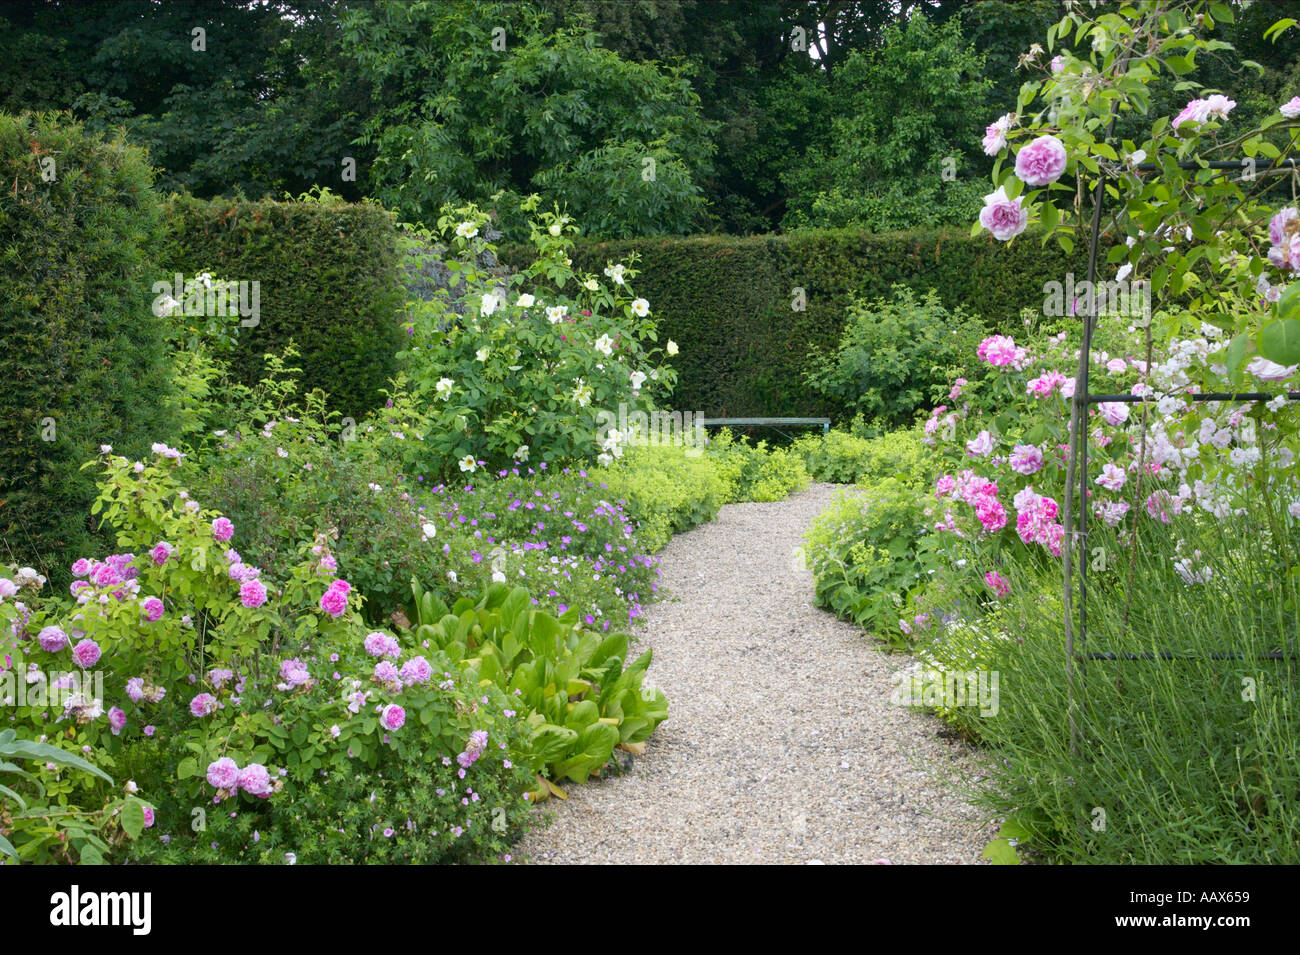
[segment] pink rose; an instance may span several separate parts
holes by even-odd
[[[156,820],[155,811],[152,807],[143,806],[144,828],[148,829],[153,827]]]
[[[986,132],[982,142],[983,149],[986,155],[993,156],[1000,152],[1007,144],[1006,134],[1009,129],[1014,118],[1014,114],[1005,114],[992,124],[986,127]]]
[[[396,704],[390,704],[382,710],[381,722],[386,729],[393,731],[401,728],[404,724],[406,720],[406,715],[404,709],[400,706]]]
[[[108,714],[108,719],[113,735],[119,735],[121,731],[126,725],[127,721],[127,717],[124,711],[115,706],[109,709]]]
[[[228,519],[224,517],[219,517],[214,520],[211,525],[213,538],[218,542],[227,542],[232,538],[234,531],[233,523]]]
[[[221,757],[209,765],[206,772],[206,779],[214,788],[227,790],[232,792],[238,789],[239,784],[240,770],[234,760],[228,757]]]
[[[59,652],[67,646],[69,641],[65,632],[57,626],[49,626],[42,629],[38,635],[38,642],[43,650],[53,653]]]
[[[99,660],[101,656],[101,649],[95,641],[88,639],[83,639],[73,648],[72,655],[77,665],[84,669],[94,666]]]
[[[1039,187],[1047,185],[1059,179],[1065,171],[1068,159],[1064,145],[1055,136],[1045,135],[1037,138],[1021,149],[1017,155],[1015,166],[1016,175],[1029,187]]]
[[[1294,119],[1300,116],[1300,97],[1294,97],[1278,109],[1284,117],[1290,119]]]
[[[148,597],[142,603],[142,610],[149,622],[155,622],[160,619],[164,612],[164,606],[162,601],[156,597]]]
[[[1037,446],[1017,444],[1008,459],[1009,466],[1017,473],[1024,475],[1032,475],[1042,468],[1043,460],[1043,453]]]
[[[267,590],[260,580],[252,579],[243,583],[240,588],[240,597],[242,605],[247,608],[257,608],[264,604],[267,598]]]
[[[996,191],[984,197],[984,205],[979,215],[980,224],[986,229],[999,241],[1007,241],[1023,232],[1028,223],[1028,211],[1022,208],[1022,196],[1012,200],[1008,198],[1004,187],[1000,187]]]
[[[347,610],[347,596],[345,591],[332,586],[321,596],[319,604],[321,609],[332,617],[337,618]]]
[[[270,775],[268,771],[263,765],[255,764],[250,764],[239,771],[237,786],[257,798],[266,798],[270,796],[272,791]]]
[[[211,694],[205,693],[200,693],[193,698],[189,706],[192,715],[197,718],[201,718],[215,712],[219,705],[217,700]]]

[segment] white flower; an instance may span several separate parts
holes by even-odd
[[[607,466],[613,462],[613,458],[610,454],[602,452],[597,457],[597,462],[603,466]]]
[[[1293,119],[1300,117],[1300,97],[1294,97],[1279,108],[1279,112],[1286,118]]]
[[[1117,282],[1124,282],[1133,271],[1133,267],[1131,263],[1126,263],[1117,270],[1116,279]]]
[[[551,236],[560,236],[562,231],[563,223],[563,219],[552,224],[548,227],[548,231]]]
[[[506,578],[505,574],[499,571],[494,571],[491,576],[492,582],[499,583],[506,583]]]
[[[112,450],[112,446],[107,444],[100,445],[100,452],[103,454],[109,454]]]
[[[525,444],[518,447],[513,454],[514,459],[521,463],[528,461],[530,450],[528,445]]]
[[[480,362],[484,362],[487,360],[490,350],[486,347],[481,347],[476,352],[476,359]]]
[[[620,285],[625,284],[624,276],[625,268],[622,264],[616,264],[604,269],[604,274],[612,279],[615,283]]]
[[[494,313],[501,304],[501,299],[494,295],[489,293],[482,296],[480,309],[481,315],[488,316]]]
[[[458,583],[458,578],[456,572],[453,570],[448,570],[447,573],[447,578],[453,583]]]
[[[551,324],[555,324],[563,320],[567,314],[567,306],[555,306],[547,307],[546,311],[548,319]]]
[[[427,522],[422,525],[422,534],[424,539],[430,539],[436,536],[436,528],[434,524],[430,522]]]
[[[1288,403],[1287,395],[1279,394],[1267,402],[1265,406],[1268,410],[1275,413],[1283,409]]]
[[[478,234],[478,230],[476,224],[469,221],[459,223],[455,230],[457,236],[468,239],[472,238]]]
[[[612,354],[613,340],[607,334],[603,334],[595,341],[594,346],[597,350],[607,357]]]
[[[443,376],[437,383],[435,390],[439,397],[444,401],[449,400],[454,383],[452,379]]]
[[[631,304],[631,309],[634,315],[641,317],[645,317],[650,314],[649,302],[642,298],[636,298]]]
[[[1167,417],[1174,414],[1183,408],[1183,402],[1174,396],[1166,396],[1157,401],[1157,410],[1163,416]]]
[[[285,859],[287,864],[292,865],[296,864],[297,860],[295,853],[291,852],[285,852]]]
[[[1129,161],[1132,166],[1137,166],[1146,160],[1147,154],[1145,150],[1139,149],[1130,155]]]
[[[666,347],[666,353],[670,356],[674,356],[678,354],[679,350],[677,343],[673,340],[669,340]]]
[[[634,391],[639,390],[646,379],[646,374],[639,371],[631,373],[630,377],[631,381],[631,386]]]
[[[473,455],[466,455],[459,460],[459,469],[463,472],[472,472],[476,470],[477,464]]]
[[[530,294],[524,293],[519,295],[515,306],[526,308],[531,307],[535,304],[535,297]]]
[[[585,288],[590,291],[594,292],[599,290],[599,282],[593,278],[587,280],[583,283]]]
[[[1265,381],[1279,381],[1288,378],[1296,372],[1298,366],[1282,366],[1262,357],[1255,357],[1247,366],[1247,370],[1258,379]]]

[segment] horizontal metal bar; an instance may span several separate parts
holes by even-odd
[[[1222,170],[1247,168],[1244,160],[1217,160],[1207,162],[1203,164],[1193,161],[1180,161],[1175,164],[1182,169],[1196,169],[1205,168]],[[1262,169],[1296,168],[1298,160],[1291,158],[1262,162],[1256,162],[1255,167],[1256,172]],[[1133,167],[1140,171],[1157,171],[1162,168],[1161,164],[1153,162],[1142,162]]]
[[[823,418],[775,417],[771,418],[705,418],[699,419],[702,425],[787,425],[830,425],[830,418]]]
[[[1194,402],[1201,401],[1268,401],[1278,396],[1261,392],[1248,392],[1228,393],[1201,393],[1186,395],[1168,395],[1172,397],[1180,397]],[[1129,394],[1113,394],[1093,395],[1084,395],[1084,404],[1092,404],[1102,402],[1128,402],[1159,401],[1160,399],[1153,396],[1141,396]],[[1300,400],[1300,392],[1288,392],[1284,395],[1288,400],[1295,401]]]

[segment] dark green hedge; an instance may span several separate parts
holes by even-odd
[[[163,206],[152,188],[151,173],[142,150],[90,135],[64,115],[0,115],[0,417],[0,561],[28,562],[58,582],[66,579],[68,560],[95,552],[89,523],[95,472],[79,470],[103,442],[132,457],[146,453],[151,442],[170,439],[172,424],[162,406],[170,381],[163,325],[151,312],[157,257],[163,233]]]
[[[262,377],[265,353],[279,353],[291,339],[299,348],[305,387],[319,387],[330,394],[333,410],[358,418],[382,402],[379,393],[397,368],[395,354],[401,346],[400,310],[403,298],[398,277],[398,231],[392,214],[371,203],[215,199],[206,201],[178,195],[169,201],[168,218],[171,240],[166,271],[190,276],[205,269],[220,279],[260,283],[260,321],[253,329],[242,329],[231,371],[245,384],[254,384]]]
[[[1044,283],[1071,270],[1082,276],[1086,265],[1082,252],[1070,256],[1027,235],[1010,245],[964,232],[942,231],[872,234],[851,230],[827,230],[777,236],[665,238],[580,243],[573,256],[575,268],[600,274],[608,261],[625,261],[633,250],[641,256],[634,291],[648,299],[659,324],[661,340],[675,339],[682,352],[673,362],[680,374],[674,406],[720,415],[845,415],[809,392],[802,379],[810,344],[832,348],[839,340],[850,295],[885,296],[893,283],[903,282],[918,290],[936,288],[946,306],[966,305],[990,325],[1010,333],[1023,329],[1019,315],[1021,307],[1042,308]],[[527,251],[512,246],[503,251],[503,259],[517,267],[527,264]],[[795,287],[806,291],[806,310],[792,310]]]

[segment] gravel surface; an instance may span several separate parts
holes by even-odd
[[[893,673],[909,664],[911,658],[881,653],[861,630],[813,606],[813,579],[799,557],[803,531],[838,490],[835,485],[817,484],[783,502],[727,505],[715,521],[674,538],[661,554],[665,600],[650,607],[639,643],[655,651],[647,679],[666,691],[670,718],[656,729],[643,756],[630,758],[626,773],[566,787],[569,800],[549,799],[534,811],[555,816],[551,824],[528,833],[517,853],[535,863],[871,863],[975,863],[996,830],[960,799],[944,792],[940,777],[977,771],[968,747],[939,737],[940,722],[889,702]]]

